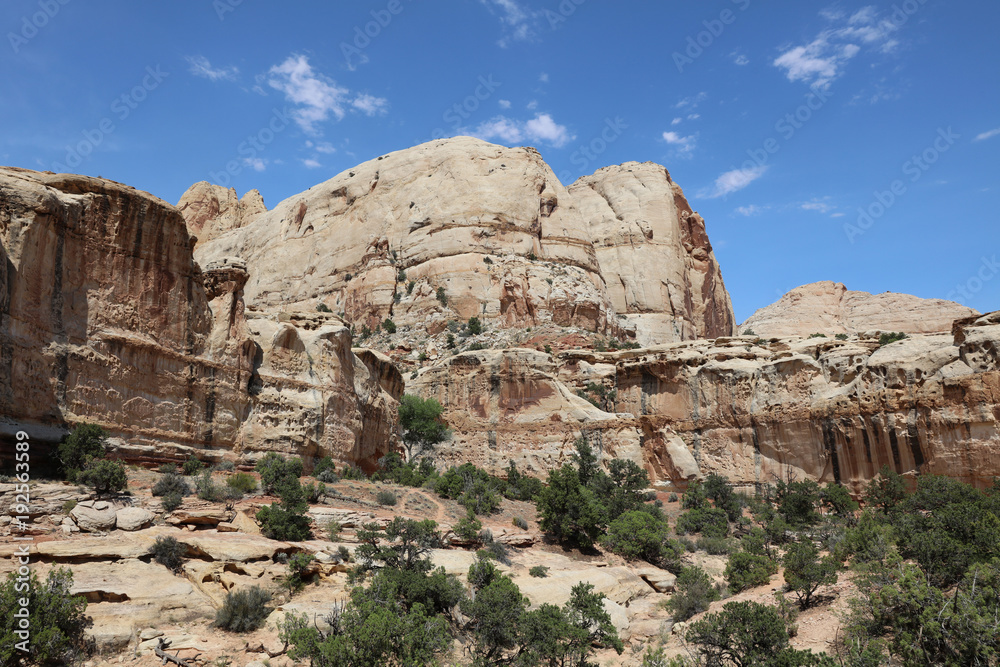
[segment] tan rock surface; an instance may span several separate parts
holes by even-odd
[[[66,424],[87,420],[109,429],[122,456],[132,461],[180,459],[205,448],[204,458],[218,457],[217,449],[253,452],[270,448],[308,456],[326,455],[371,467],[392,443],[395,408],[402,382],[372,356],[372,368],[352,353],[346,327],[337,317],[289,312],[247,316],[243,299],[244,285],[252,276],[240,262],[225,257],[201,270],[193,260],[190,235],[178,210],[153,196],[107,180],[8,168],[0,169],[0,335],[8,372],[0,373],[0,412],[5,438],[24,427],[32,434],[33,455],[43,456],[45,443],[59,439]]]
[[[197,238],[199,243],[205,243],[227,231],[248,225],[257,215],[268,211],[258,190],[249,190],[242,198],[238,198],[235,190],[202,181],[191,186],[182,196],[177,206],[187,223],[191,234]]]
[[[953,321],[978,314],[975,310],[941,299],[924,299],[910,295],[893,293],[872,294],[849,290],[841,283],[823,281],[799,287],[785,294],[779,301],[757,311],[739,327],[739,331],[752,330],[756,335],[765,337],[804,336],[821,333],[831,336],[840,333],[856,334],[870,331],[920,333],[950,332]]]
[[[506,148],[466,137],[428,143],[373,159],[287,200],[248,223],[198,246],[197,257],[204,265],[231,256],[245,261],[251,275],[244,292],[249,306],[263,310],[292,307],[310,311],[321,301],[357,326],[375,327],[389,316],[398,324],[440,332],[447,320],[478,316],[505,327],[525,327],[547,322],[658,342],[690,339],[700,335],[730,335],[733,331],[732,308],[701,219],[691,210],[663,166],[633,163],[603,170],[567,189],[533,148]],[[192,228],[205,225],[203,208],[190,210]],[[447,306],[437,301],[437,288],[446,290]]]

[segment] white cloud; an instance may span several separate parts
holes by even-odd
[[[715,181],[714,188],[707,196],[711,198],[716,198],[723,197],[743,189],[759,178],[768,170],[766,165],[744,169],[738,169],[727,172],[719,176]]]
[[[679,117],[672,119],[671,125],[674,126],[679,125],[682,121],[683,123],[683,119]]]
[[[735,57],[734,63],[739,66],[744,66],[749,64],[750,60],[746,55],[740,54]]]
[[[533,100],[527,104],[526,108],[529,110],[536,110],[539,104],[537,100]]]
[[[508,100],[503,99],[499,100],[499,106],[503,109],[510,109],[512,105],[512,103]]]
[[[502,48],[507,48],[512,42],[523,41],[531,41],[537,37],[532,25],[538,13],[524,9],[516,0],[480,0],[481,4],[487,7],[491,13],[498,14],[504,27],[504,35],[497,43]]]
[[[541,73],[539,77],[539,81],[543,83],[548,83],[549,81],[549,77],[548,73]]]
[[[359,94],[351,103],[352,107],[364,113],[369,116],[373,116],[379,114],[384,114],[387,112],[388,102],[386,99],[377,97],[367,94]]]
[[[244,165],[251,168],[255,171],[262,172],[266,169],[268,162],[266,159],[258,158],[245,158],[243,161]]]
[[[239,70],[235,67],[213,68],[209,60],[203,56],[189,56],[186,59],[190,66],[189,71],[194,75],[214,81],[225,80],[234,80],[238,77]]]
[[[696,136],[690,136],[684,137],[673,131],[667,131],[662,134],[663,139],[668,144],[675,147],[681,156],[690,157],[696,145]]]
[[[675,108],[680,109],[688,107],[693,109],[708,98],[707,92],[701,92],[696,95],[688,97],[683,99],[675,105]]]
[[[555,122],[550,114],[538,114],[533,119],[526,121],[519,121],[502,116],[494,118],[481,124],[473,131],[473,135],[486,140],[498,139],[508,144],[515,144],[525,141],[547,144],[557,148],[564,146],[575,138],[566,127]]]
[[[298,125],[308,134],[320,134],[317,125],[328,120],[332,116],[339,121],[346,115],[347,108],[358,111],[370,116],[380,113],[385,113],[388,103],[385,99],[363,94],[353,96],[350,90],[339,86],[331,79],[314,71],[306,56],[292,55],[279,65],[274,66],[269,70],[267,81],[270,87],[283,92],[288,102],[300,106],[291,113]]]
[[[321,167],[322,165],[318,160],[310,158],[311,159],[303,159],[302,162],[305,167],[312,169]]]
[[[1000,127],[980,134],[975,137],[974,141],[984,141],[1000,135]]]
[[[828,203],[822,199],[813,199],[808,202],[804,202],[799,205],[799,209],[807,211],[815,211],[824,214],[833,211],[836,207]]]
[[[746,217],[752,217],[760,215],[764,210],[755,205],[750,205],[748,206],[742,206],[737,208],[736,212]]]
[[[814,87],[826,88],[841,75],[847,63],[861,52],[862,48],[859,44],[887,53],[897,49],[899,41],[890,37],[898,28],[892,21],[879,18],[877,9],[873,6],[866,6],[845,19],[846,14],[838,10],[827,9],[819,13],[830,24],[807,44],[783,48],[782,54],[773,61],[773,65],[784,70],[787,78],[794,82],[800,81]]]
[[[700,114],[691,114],[687,116],[688,121],[689,120],[696,120],[700,118]]]

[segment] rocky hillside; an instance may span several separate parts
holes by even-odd
[[[950,331],[953,321],[980,314],[974,310],[953,302],[940,299],[923,299],[915,296],[888,292],[874,295],[864,292],[847,290],[844,284],[825,281],[799,287],[787,293],[777,302],[757,311],[738,328],[740,332],[750,331],[760,336],[808,336],[815,333],[837,334],[841,333],[856,334],[873,331],[888,331],[909,333],[933,333]]]
[[[121,453],[131,460],[177,459],[195,450],[214,460],[234,451],[275,450],[310,455],[327,453],[371,466],[395,441],[395,406],[403,387],[398,372],[375,353],[352,353],[349,329],[334,315],[281,311],[247,313],[242,296],[249,275],[241,261],[225,259],[199,268],[192,257],[192,239],[178,209],[144,192],[106,180],[0,168],[0,428],[7,438],[21,428],[29,431],[37,448],[60,437],[66,424],[83,421],[98,423],[120,438]]]
[[[617,352],[570,350],[551,355],[528,349],[468,351],[425,366],[408,385],[408,391],[440,400],[456,436],[439,454],[452,462],[470,460],[498,472],[509,459],[540,475],[571,459],[575,437],[586,431],[608,458],[628,458],[641,463],[662,486],[683,488],[687,480],[715,472],[727,475],[734,483],[749,486],[792,477],[841,482],[857,491],[885,465],[901,473],[937,473],[987,487],[1000,472],[1000,312],[956,322],[953,334],[917,335],[882,346],[877,332],[871,337],[762,338],[746,337],[696,341]]]
[[[200,237],[195,257],[204,265],[231,256],[247,263],[250,278],[244,290],[248,307],[265,311],[280,307],[314,310],[321,302],[357,327],[375,328],[388,317],[398,325],[437,333],[451,320],[479,316],[499,327],[524,328],[546,323],[576,327],[651,344],[732,335],[736,321],[702,218],[692,211],[681,190],[662,165],[632,163],[606,168],[566,188],[533,148],[508,148],[465,137],[429,143],[373,159],[279,204],[274,210],[255,215],[222,213],[234,210],[235,193],[197,183],[180,201],[192,232]],[[217,220],[207,213],[218,209]]]

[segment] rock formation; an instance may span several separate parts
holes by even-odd
[[[353,324],[374,327],[390,316],[396,324],[438,333],[449,320],[479,316],[504,327],[526,327],[548,322],[633,338],[642,343],[660,343],[733,334],[735,324],[730,302],[701,217],[691,211],[679,188],[661,165],[632,163],[604,169],[566,188],[534,149],[502,147],[466,137],[428,143],[371,160],[289,199],[244,225],[204,217],[214,205],[184,206],[205,188],[197,186],[180,202],[192,230],[212,229],[195,253],[203,264],[234,256],[246,262],[251,276],[244,290],[247,304],[265,311],[282,305],[312,311],[321,302]],[[214,239],[216,229],[233,228]]]
[[[248,225],[257,215],[268,211],[258,190],[247,191],[242,198],[238,198],[236,191],[202,181],[191,186],[181,198],[177,206],[186,221],[189,231],[202,243],[212,240],[227,231]]]
[[[470,459],[499,472],[509,459],[530,470],[547,471],[569,460],[575,438],[584,431],[605,457],[628,457],[642,462],[655,480],[669,487],[715,471],[747,486],[793,477],[842,482],[857,491],[885,465],[902,473],[939,473],[984,486],[1000,475],[1000,312],[958,321],[952,334],[918,335],[880,347],[878,339],[786,338],[766,340],[748,337],[695,341],[613,353],[570,351],[551,356],[527,350],[466,352],[421,371],[408,390],[441,400],[456,436],[439,454],[448,461]],[[577,394],[604,405],[596,408]]]
[[[878,330],[886,332],[927,333],[950,331],[953,321],[978,314],[975,310],[941,299],[923,299],[911,295],[892,293],[873,294],[847,290],[844,284],[825,281],[799,287],[785,294],[779,301],[757,311],[739,327],[739,331],[752,330],[757,336],[807,336],[818,332],[830,336],[840,333],[852,334]]]
[[[365,356],[371,366],[352,352],[349,330],[338,317],[313,312],[301,316],[293,311],[246,312],[243,289],[250,276],[242,262],[226,258],[200,269],[192,258],[192,239],[178,210],[148,194],[110,181],[79,176],[2,168],[0,176],[0,422],[7,436],[24,427],[38,446],[59,437],[65,424],[89,420],[120,436],[124,455],[133,460],[176,458],[198,448],[209,458],[220,458],[230,452],[274,449],[306,455],[328,455],[369,466],[394,443],[395,409],[403,384],[373,353]]]

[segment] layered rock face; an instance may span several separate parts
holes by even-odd
[[[282,313],[247,315],[242,294],[249,275],[244,264],[227,258],[200,269],[192,257],[192,239],[177,209],[145,193],[107,180],[0,168],[0,424],[7,435],[23,427],[35,440],[56,439],[68,422],[96,422],[123,439],[122,452],[133,460],[174,458],[195,448],[216,459],[231,451],[277,449],[304,454],[325,454],[370,465],[391,445],[401,381],[373,356],[369,365],[351,351],[349,330],[334,315]]]
[[[555,356],[517,350],[462,354],[423,372],[411,387],[444,402],[457,436],[443,454],[458,460],[469,453],[498,471],[509,458],[536,470],[548,470],[569,459],[574,438],[584,431],[605,455],[640,459],[655,481],[683,487],[687,480],[717,471],[739,484],[750,485],[791,478],[842,482],[858,491],[884,465],[902,473],[939,473],[984,486],[1000,475],[1000,313],[957,321],[953,334],[919,335],[881,347],[877,340],[860,338],[848,340],[789,338],[766,341],[750,338],[704,340],[615,353],[569,352]],[[606,401],[600,410],[580,400],[575,393]]]
[[[242,198],[238,198],[236,191],[203,181],[192,186],[184,193],[177,206],[184,218],[192,235],[201,243],[209,241],[230,230],[239,228],[249,224],[257,215],[268,211],[258,190],[247,191]]]
[[[954,321],[978,314],[978,312],[954,302],[938,299],[925,299],[905,294],[890,293],[874,294],[847,290],[844,284],[824,281],[799,287],[787,293],[777,302],[757,311],[739,327],[740,331],[752,330],[757,336],[807,336],[816,332],[831,335],[842,333],[861,333],[875,330],[911,333],[949,332]]]
[[[202,264],[236,256],[250,267],[245,296],[248,304],[265,311],[281,304],[312,311],[320,301],[355,325],[374,327],[388,317],[400,325],[440,332],[448,320],[477,316],[503,327],[527,327],[549,322],[634,338],[645,344],[733,334],[733,312],[701,218],[693,213],[664,167],[633,163],[604,169],[566,189],[533,148],[506,148],[466,137],[433,142],[377,158],[287,200],[245,224],[199,244],[195,254]],[[221,229],[231,223],[203,218],[204,207],[186,209],[191,229]]]

